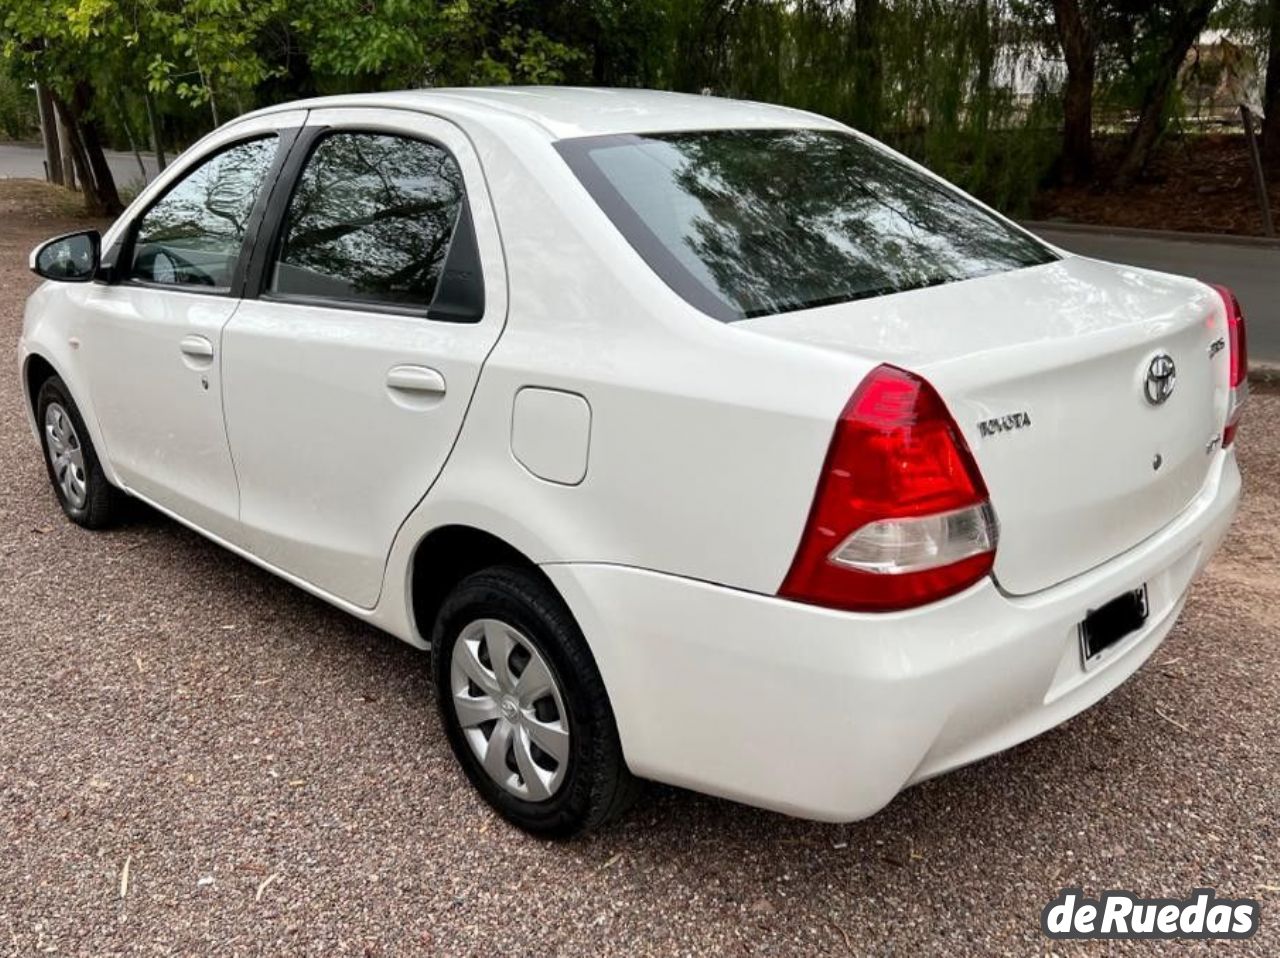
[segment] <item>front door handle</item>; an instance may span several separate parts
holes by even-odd
[[[446,384],[443,375],[435,369],[416,365],[400,365],[392,368],[388,373],[386,381],[389,388],[396,391],[443,396],[446,390]]]
[[[214,347],[211,341],[203,336],[197,335],[188,335],[180,341],[180,351],[187,356],[198,359],[211,359],[214,355]]]

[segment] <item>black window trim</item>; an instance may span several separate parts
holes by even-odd
[[[371,125],[346,125],[318,124],[303,129],[291,147],[290,154],[274,184],[260,231],[261,241],[249,266],[240,298],[265,302],[407,317],[457,324],[478,324],[486,315],[485,279],[479,254],[466,176],[453,150],[439,140],[416,132]],[[344,299],[326,296],[277,292],[269,289],[270,270],[278,260],[289,206],[302,174],[314,153],[326,137],[343,134],[358,134],[397,137],[426,144],[445,152],[462,174],[462,200],[443,261],[442,271],[430,304],[421,306]],[[464,300],[469,296],[471,302],[451,307],[437,306],[447,273],[464,272],[466,289],[461,291]],[[450,269],[456,246],[464,260]]]
[[[591,150],[604,145],[641,145],[650,134],[625,133],[596,135],[558,140],[553,145],[615,229],[637,252],[648,268],[688,304],[717,320],[728,323],[742,318],[739,313],[709,291],[666,246],[625,200],[613,184],[591,158]]]
[[[743,314],[713,294],[694,275],[665,245],[630,205],[591,157],[591,151],[605,145],[639,145],[653,136],[717,132],[713,129],[699,130],[648,131],[637,133],[605,134],[566,138],[555,141],[553,146],[617,232],[636,252],[651,271],[689,305],[719,322],[732,323],[758,317]],[[964,197],[995,222],[1027,237],[1054,261],[1061,258],[1044,241],[981,204]],[[836,129],[809,127],[724,128],[724,132],[743,129],[783,132],[797,128],[855,136]],[[795,311],[854,301],[842,297],[828,302],[797,307]],[[941,192],[960,192],[944,180],[930,184]],[[882,150],[876,142],[863,140],[867,145]]]
[[[256,249],[256,240],[277,180],[283,170],[301,127],[250,130],[222,143],[185,166],[180,175],[130,220],[121,237],[103,257],[102,269],[107,281],[113,284],[153,290],[235,299],[242,298],[244,282]],[[233,268],[230,285],[224,286],[205,286],[190,284],[169,284],[141,279],[131,275],[133,258],[137,235],[143,220],[154,208],[207,163],[230,150],[247,143],[271,138],[277,140],[277,150],[264,177],[246,224],[245,237]]]

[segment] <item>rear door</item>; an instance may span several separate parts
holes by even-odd
[[[463,132],[443,119],[399,111],[334,109],[313,111],[275,191],[242,305],[223,333],[226,427],[241,494],[240,517],[247,546],[259,557],[335,596],[369,609],[378,599],[386,557],[397,529],[438,475],[456,439],[483,363],[506,320],[506,286],[497,230],[479,164]]]

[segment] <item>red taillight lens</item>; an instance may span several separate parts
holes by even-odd
[[[1227,417],[1222,440],[1222,448],[1227,448],[1234,440],[1248,395],[1248,365],[1246,327],[1242,310],[1236,296],[1226,286],[1213,286],[1223,300],[1226,312],[1229,352],[1229,378],[1230,394]]]
[[[985,485],[961,433],[936,391],[923,378],[885,364],[874,370],[858,387],[838,420],[805,531],[779,595],[796,600],[857,611],[888,611],[920,605],[959,592],[991,572],[998,532]]]

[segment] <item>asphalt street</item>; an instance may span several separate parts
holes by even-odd
[[[1189,276],[1230,287],[1240,300],[1247,319],[1250,359],[1254,362],[1280,363],[1280,241],[1269,243],[1210,238],[1200,234],[1185,234],[1062,228],[1047,224],[1025,224],[1051,243],[1073,252],[1094,258]]]
[[[45,176],[43,148],[38,144],[18,143],[0,143],[0,179],[17,178],[44,180]],[[143,176],[134,154],[107,151],[106,157],[118,187],[122,187],[141,180]],[[148,181],[155,176],[157,167],[154,157],[143,153],[143,161]]]

